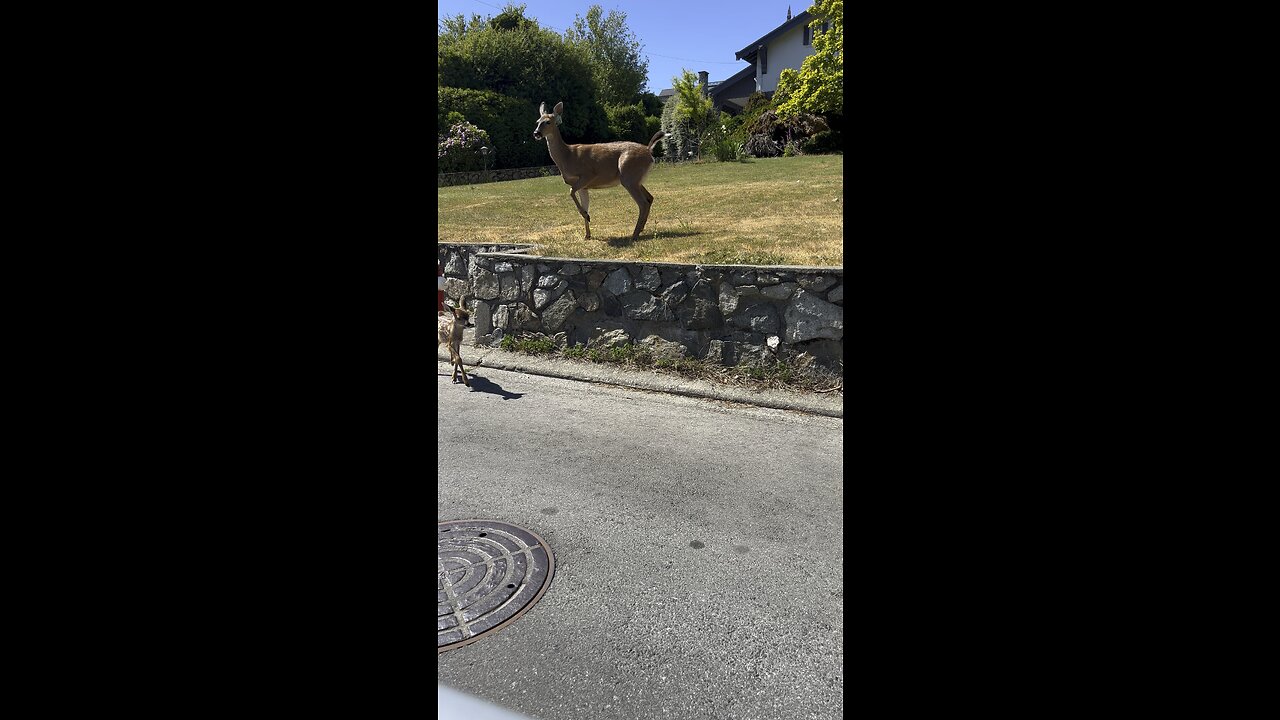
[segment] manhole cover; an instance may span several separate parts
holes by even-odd
[[[480,635],[497,629],[516,619],[538,600],[549,586],[554,570],[554,559],[547,544],[537,534],[517,526],[491,520],[464,520],[438,523],[438,652],[460,647],[476,640]]]

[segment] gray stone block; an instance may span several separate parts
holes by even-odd
[[[472,319],[475,326],[475,331],[477,336],[487,335],[492,332],[492,312],[490,304],[481,300],[476,300],[472,314]]]
[[[492,325],[495,336],[502,336],[497,331],[510,328],[510,306],[506,305],[501,305],[493,312],[492,319]]]
[[[632,288],[633,284],[629,274],[625,268],[619,268],[607,276],[602,285],[605,290],[611,294],[619,297],[629,292]]]
[[[777,334],[779,327],[779,317],[775,306],[769,302],[762,302],[740,310],[729,319],[730,325],[755,333],[759,333],[767,335]]]
[[[822,299],[815,294],[801,289],[785,312],[786,329],[785,336],[788,343],[796,343],[819,338],[839,340],[843,335],[843,309]]]
[[[640,269],[640,275],[635,281],[635,287],[652,292],[658,290],[661,284],[661,278],[660,273],[656,267],[650,266],[642,266]]]
[[[803,275],[798,280],[799,284],[802,288],[816,292],[820,292],[825,290],[838,282],[837,278],[829,275]]]
[[[676,310],[676,315],[684,329],[697,330],[715,329],[723,326],[723,316],[719,307],[715,302],[701,297],[692,296]]]
[[[623,295],[620,299],[621,303],[627,317],[639,320],[656,320],[669,319],[666,304],[648,292],[641,290],[635,290]]]
[[[447,297],[456,299],[462,297],[469,289],[467,282],[462,279],[449,277],[445,279],[444,287],[444,291]]]
[[[498,298],[500,293],[500,283],[497,275],[482,268],[477,267],[474,273],[474,282],[475,294],[478,299],[491,300]]]
[[[760,292],[764,297],[775,300],[785,300],[791,297],[798,285],[793,282],[787,282],[777,285],[761,288]]]
[[[539,288],[535,289],[533,293],[535,308],[540,311],[561,296],[568,287],[568,283],[562,279],[556,286],[549,289]]]
[[[504,301],[510,302],[518,300],[521,293],[517,276],[513,273],[504,273],[499,275],[500,285],[500,298]]]
[[[551,333],[558,332],[563,326],[566,320],[576,307],[576,300],[572,292],[567,292],[542,312],[542,327],[544,332]]]
[[[467,266],[466,257],[460,249],[451,253],[445,266],[444,271],[446,276],[465,277]]]
[[[731,314],[736,311],[738,306],[739,292],[731,283],[725,282],[720,285],[719,290],[719,306],[723,314]]]

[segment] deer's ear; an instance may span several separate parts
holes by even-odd
[[[562,114],[563,110],[563,102],[561,101],[556,104],[554,108],[554,114],[558,116]]]
[[[540,104],[539,113],[539,115],[542,116],[546,115],[545,101]]]

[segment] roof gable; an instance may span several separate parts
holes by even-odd
[[[757,68],[755,64],[751,64],[741,70],[729,78],[721,82],[716,86],[709,88],[709,95],[716,96],[726,89],[731,88],[734,84],[748,76],[754,77]]]
[[[750,43],[735,54],[735,58],[754,62],[759,46],[764,45],[793,28],[813,21],[815,19],[807,10],[800,13],[760,38]]]

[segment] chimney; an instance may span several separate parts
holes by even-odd
[[[709,73],[706,71],[699,71],[698,73],[699,81],[702,87],[702,92],[705,97],[708,93],[707,87],[709,80]]]

